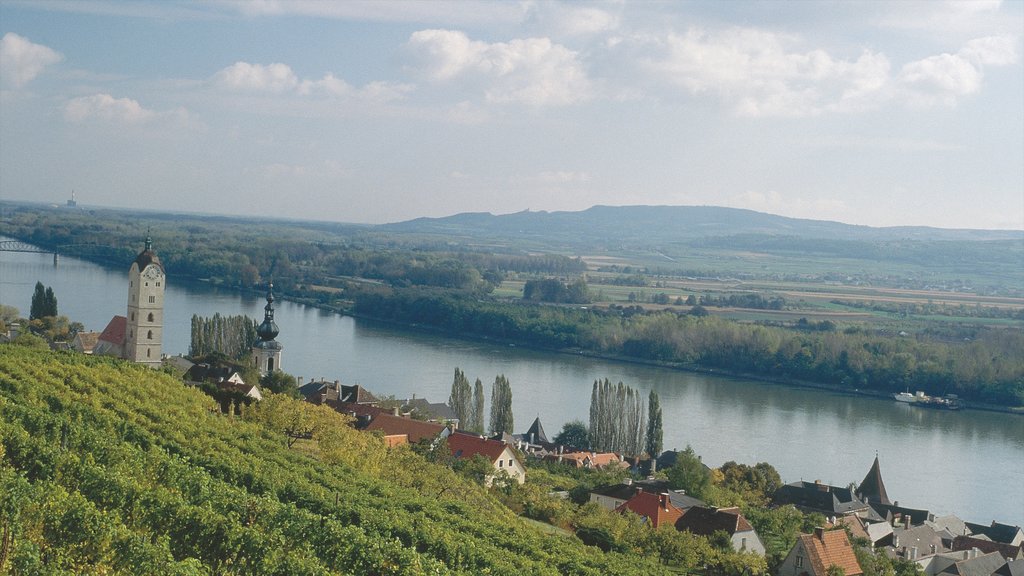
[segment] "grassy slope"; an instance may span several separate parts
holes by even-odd
[[[658,573],[660,567],[642,558],[602,553],[571,538],[548,535],[523,522],[479,488],[407,451],[367,453],[350,453],[337,464],[326,464],[307,450],[286,448],[283,437],[248,421],[216,415],[211,400],[167,376],[114,360],[4,346],[0,349],[0,534],[9,545],[0,544],[0,572],[24,573],[301,574],[573,574]],[[345,443],[347,434],[361,434],[347,429],[333,441]]]

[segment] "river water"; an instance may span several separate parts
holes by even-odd
[[[877,452],[888,494],[903,505],[988,524],[992,519],[1024,526],[1024,416],[976,411],[953,413],[915,408],[889,400],[847,395],[681,371],[455,339],[387,326],[278,300],[275,317],[283,346],[282,369],[297,376],[360,384],[379,395],[426,397],[435,402],[447,401],[455,367],[484,382],[487,393],[496,374],[504,374],[512,384],[515,431],[523,431],[539,416],[548,435],[553,437],[567,420],[587,420],[591,387],[595,378],[622,381],[642,391],[657,390],[663,408],[665,449],[682,448],[689,444],[712,467],[730,460],[750,464],[765,461],[775,466],[785,481],[816,480],[843,486],[862,480]],[[14,306],[26,317],[36,280],[54,288],[61,314],[100,332],[113,315],[126,313],[127,269],[114,271],[64,256],[56,267],[50,255],[0,252],[0,303]],[[165,300],[164,354],[188,353],[191,315],[243,314],[262,319],[264,298],[177,284],[170,269]]]

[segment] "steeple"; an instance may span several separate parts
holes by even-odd
[[[886,492],[885,487],[880,474],[879,460],[876,454],[873,464],[867,474],[858,487],[858,492],[862,498],[866,497],[869,503],[891,504]]]
[[[264,308],[265,312],[265,317],[263,322],[257,328],[257,334],[262,341],[268,342],[274,340],[279,333],[279,329],[274,321],[274,311],[273,304],[274,300],[273,293],[273,285],[271,281],[268,287],[268,291],[266,297],[267,303]]]
[[[252,349],[254,365],[262,375],[281,369],[280,363],[283,346],[275,340],[280,331],[274,320],[274,306],[273,285],[272,281],[268,286],[266,299],[267,303],[264,308],[265,312],[264,320],[256,329],[257,339],[253,344]]]

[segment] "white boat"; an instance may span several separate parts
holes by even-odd
[[[903,392],[894,395],[895,400],[899,402],[913,403],[918,401],[918,397],[908,392]]]

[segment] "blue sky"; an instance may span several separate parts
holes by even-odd
[[[581,210],[593,205],[718,205],[855,224],[1024,229],[1024,1],[911,2],[331,2],[292,0],[186,2],[0,1],[0,199],[63,202],[74,190],[80,202],[89,205],[375,223],[470,211]]]

